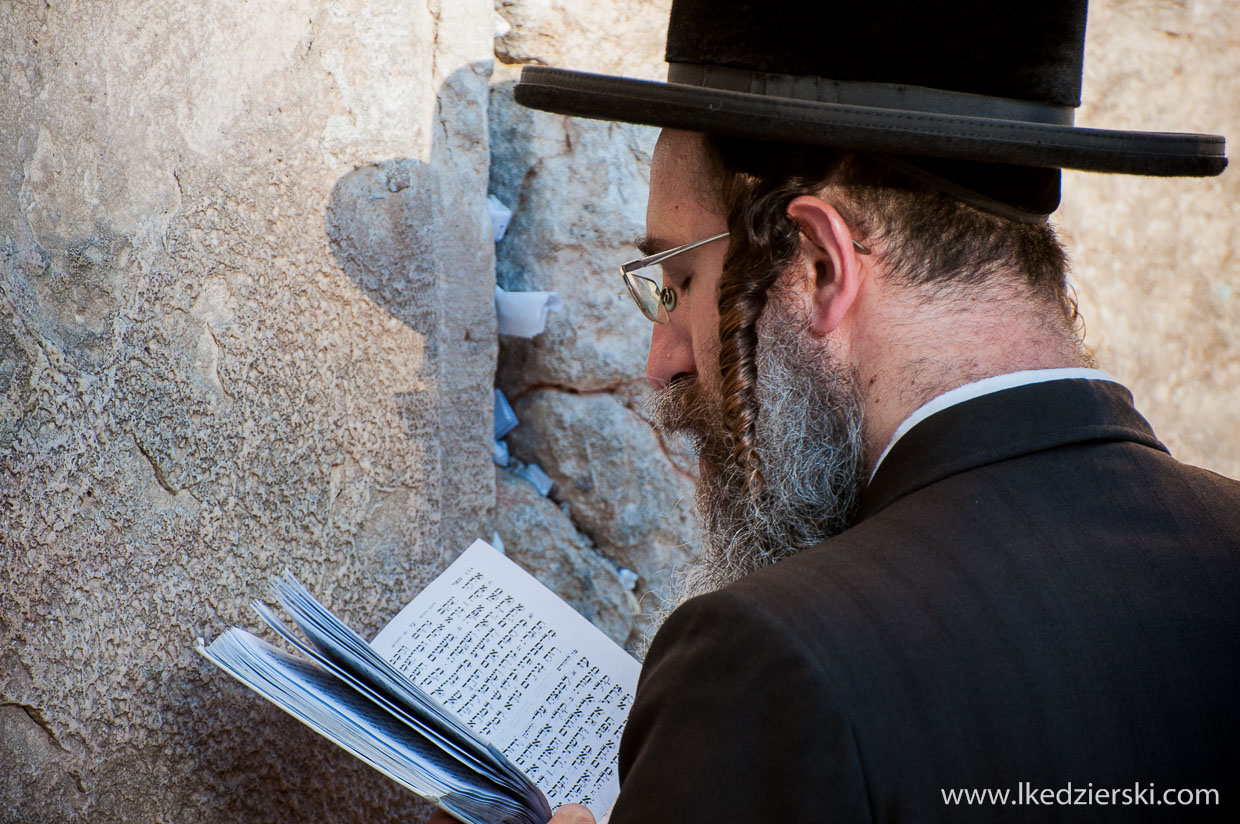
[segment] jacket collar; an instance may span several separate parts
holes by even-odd
[[[999,391],[956,404],[919,422],[894,444],[862,494],[856,522],[866,519],[902,497],[952,475],[975,468],[1054,447],[1093,440],[1128,440],[1167,452],[1148,423],[1134,408],[1130,391],[1113,382],[1075,379],[1032,384]]]

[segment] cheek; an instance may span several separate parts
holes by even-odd
[[[692,327],[692,333],[694,356],[701,379],[714,390],[719,386],[719,316],[717,304],[713,301],[704,307],[695,307],[694,320]]]

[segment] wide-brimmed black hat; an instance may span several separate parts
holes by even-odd
[[[668,81],[663,83],[544,67],[524,67],[514,95],[519,104],[551,112],[768,141],[830,146],[876,153],[938,181],[969,191],[986,187],[987,168],[1014,173],[1016,184],[1002,183],[990,194],[1025,211],[1047,214],[1058,204],[1058,169],[1165,176],[1213,176],[1225,169],[1224,138],[1213,135],[1080,128],[1073,125],[1074,111],[1080,102],[1087,0],[864,0],[857,2],[794,0],[673,0],[667,40]]]

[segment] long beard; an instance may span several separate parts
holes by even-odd
[[[693,596],[715,590],[841,532],[851,524],[862,486],[862,406],[856,376],[819,343],[811,343],[804,322],[788,316],[777,298],[772,300],[759,325],[757,396],[760,406],[754,438],[762,461],[763,488],[758,493],[746,489],[745,473],[729,459],[733,439],[723,422],[720,404],[697,380],[682,380],[655,392],[647,406],[652,421],[663,433],[687,436],[698,455],[701,469],[695,500],[702,536],[702,554],[678,571],[653,622],[655,629],[675,606]]]

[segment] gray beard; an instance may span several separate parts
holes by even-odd
[[[652,617],[651,636],[669,612],[688,598],[716,590],[841,532],[851,525],[862,486],[862,406],[856,375],[818,343],[811,343],[805,323],[787,316],[778,297],[773,297],[760,323],[757,357],[759,413],[754,437],[762,463],[763,489],[755,493],[745,489],[745,473],[730,460],[732,438],[724,426],[718,398],[709,398],[697,380],[680,380],[654,393],[647,406],[652,422],[663,434],[687,436],[700,459],[702,468],[694,501],[701,530],[702,554],[675,572],[659,613]]]

